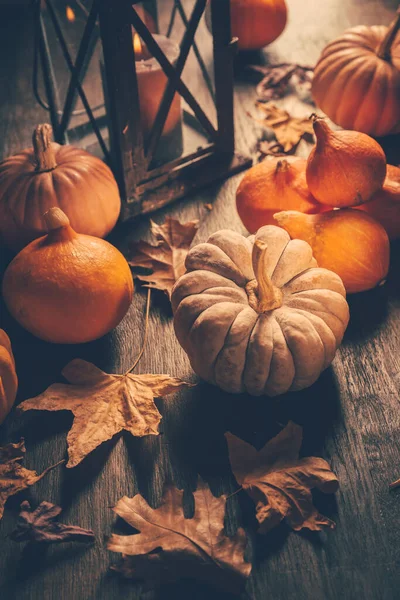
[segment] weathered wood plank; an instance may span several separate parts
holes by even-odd
[[[190,514],[190,490],[194,489],[198,472],[208,481],[215,493],[234,491],[223,434],[226,428],[259,446],[279,429],[278,423],[291,418],[305,426],[303,453],[325,456],[337,474],[342,485],[335,499],[316,495],[317,506],[338,523],[336,531],[319,534],[294,534],[284,525],[254,543],[255,565],[247,590],[253,600],[296,598],[300,600],[356,600],[395,600],[400,585],[400,491],[388,493],[388,483],[400,475],[399,408],[400,368],[400,289],[397,278],[400,245],[394,246],[391,275],[385,288],[351,298],[351,324],[333,367],[309,390],[283,397],[279,402],[226,395],[206,384],[162,401],[162,435],[138,440],[124,436],[99,448],[82,465],[70,471],[60,467],[25,495],[35,503],[44,500],[62,503],[65,520],[95,529],[97,544],[89,549],[68,545],[43,551],[27,550],[4,538],[14,527],[19,498],[10,501],[0,528],[0,598],[21,600],[156,599],[223,599],[222,595],[195,583],[180,583],[159,592],[143,595],[140,588],[109,574],[107,567],[117,559],[105,550],[104,537],[112,532],[115,521],[111,508],[122,495],[141,491],[154,506],[159,501],[166,476],[187,491],[187,510]],[[110,372],[126,369],[139,351],[143,334],[144,294],[138,290],[129,313],[117,330],[100,341],[78,347],[54,347],[34,339],[9,320],[1,304],[1,322],[13,339],[21,384],[19,399],[35,395],[58,378],[61,368],[74,356],[89,359]],[[283,36],[263,54],[263,60],[314,63],[323,45],[349,25],[389,22],[397,2],[344,3],[337,0],[321,2],[289,0],[290,22]],[[32,126],[46,117],[31,96],[29,75],[30,23],[22,18],[6,23],[0,19],[0,45],[7,60],[0,61],[0,154],[4,156],[29,144]],[[65,456],[65,434],[72,420],[67,413],[13,416],[0,428],[0,443],[26,436],[28,467],[40,470]],[[239,176],[153,215],[161,223],[166,213],[184,220],[201,219],[196,241],[203,241],[216,229],[228,227],[245,232],[234,207],[234,195]],[[194,380],[188,361],[174,337],[169,306],[162,294],[153,293],[148,346],[136,372],[162,372]],[[255,99],[253,86],[239,79],[236,90],[236,135],[239,150],[253,151],[262,128],[247,116]],[[227,527],[232,532],[238,523],[254,525],[252,503],[239,493],[228,500]],[[148,217],[123,225],[112,239],[122,248],[129,240],[148,236]],[[206,210],[203,203],[212,203],[213,211]],[[4,252],[0,260],[5,265],[8,257]]]

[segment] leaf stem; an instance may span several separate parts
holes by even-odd
[[[146,346],[148,334],[149,315],[150,307],[151,289],[149,286],[147,294],[146,306],[145,321],[145,325],[143,341],[141,349],[136,359],[133,364],[124,374],[125,377],[132,371],[133,371],[139,362],[144,352]]]
[[[237,490],[226,497],[226,499],[228,499],[232,497],[238,493],[243,490],[243,486],[240,486]]]
[[[400,487],[400,479],[399,479],[395,481],[389,485],[389,489],[395,489],[399,487]]]

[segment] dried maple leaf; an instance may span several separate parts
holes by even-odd
[[[52,543],[58,543],[71,541],[84,542],[93,542],[95,538],[93,531],[80,528],[81,527],[67,525],[60,523],[55,520],[62,511],[62,508],[51,503],[43,501],[34,511],[27,500],[21,504],[21,509],[18,518],[18,522],[16,527],[9,537],[14,541],[19,542],[26,541]]]
[[[119,501],[114,509],[117,515],[141,533],[127,536],[112,535],[108,543],[109,550],[123,554],[123,562],[116,569],[126,577],[143,581],[149,587],[178,580],[183,577],[199,579],[234,592],[240,592],[251,570],[251,565],[243,559],[247,540],[244,530],[240,528],[232,539],[224,534],[224,520],[226,501],[226,496],[214,497],[208,487],[202,481],[194,493],[195,503],[195,510],[193,518],[185,519],[182,506],[183,492],[170,485],[165,489],[161,505],[158,509],[151,508],[140,494],[132,498],[124,497]]]
[[[35,471],[29,470],[22,466],[22,462],[26,452],[24,440],[22,438],[18,443],[12,444],[12,443],[0,448],[0,520],[4,512],[4,506],[8,498],[24,490],[37,482],[41,479],[51,470],[62,463],[58,463],[46,469],[42,474],[38,475]]]
[[[229,433],[225,434],[227,439],[231,466],[237,481],[256,503],[257,517],[260,524],[259,533],[266,533],[285,519],[294,530],[305,528],[318,531],[324,527],[335,528],[334,522],[319,513],[312,503],[311,489],[316,488],[325,493],[335,493],[338,488],[338,480],[325,460],[316,457],[298,458],[302,440],[302,428],[290,421],[285,428],[259,451],[249,444]]]
[[[283,151],[287,153],[291,152],[299,143],[303,136],[308,135],[312,136],[313,132],[313,128],[311,120],[307,117],[300,118],[292,116],[285,110],[272,103],[265,104],[261,103],[257,103],[257,107],[265,114],[261,122],[266,126],[272,128],[279,144],[283,147]]]
[[[130,253],[128,262],[132,268],[145,268],[153,272],[149,275],[133,273],[140,281],[146,282],[148,287],[162,290],[170,297],[172,288],[177,279],[185,273],[185,260],[191,243],[198,229],[198,221],[182,223],[170,217],[166,217],[165,223],[160,226],[151,220],[151,231],[156,241],[155,246],[142,240],[130,245]]]
[[[62,374],[71,384],[54,384],[41,394],[20,404],[19,409],[23,411],[32,410],[45,410],[49,411],[70,410],[74,415],[74,422],[67,436],[69,460],[66,466],[70,468],[77,465],[91,452],[102,443],[124,430],[135,436],[158,435],[158,426],[161,416],[154,402],[154,398],[166,395],[191,385],[168,375],[155,375],[151,374],[135,375],[128,373],[124,375],[105,373],[93,364],[76,358],[63,369]]]

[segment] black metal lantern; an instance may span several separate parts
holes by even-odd
[[[40,99],[36,75],[34,79],[35,92],[41,104],[49,110],[55,138],[60,143],[70,142],[83,147],[103,157],[112,168],[119,185],[123,202],[122,219],[150,212],[200,187],[238,172],[251,164],[250,159],[235,153],[233,102],[233,63],[236,45],[230,34],[230,0],[207,0],[186,0],[115,0],[71,1],[40,0],[36,2],[37,22],[36,68],[40,60],[47,103]],[[208,29],[203,17],[207,9]]]

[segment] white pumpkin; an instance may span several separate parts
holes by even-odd
[[[176,282],[172,294],[175,332],[179,342],[188,355],[193,369],[203,379],[231,393],[246,392],[256,396],[265,394],[271,396],[303,389],[314,383],[322,372],[332,362],[349,320],[349,312],[342,281],[335,273],[318,267],[309,244],[301,240],[291,240],[287,232],[277,226],[265,226],[248,239],[231,230],[222,230],[212,235],[207,241],[192,248],[186,257],[187,272]]]

